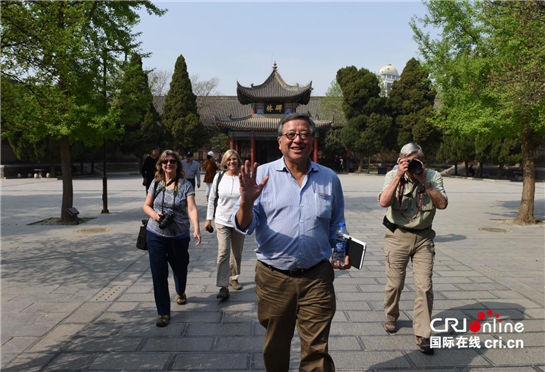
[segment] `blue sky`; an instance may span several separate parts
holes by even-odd
[[[338,69],[351,65],[377,72],[390,62],[401,73],[407,61],[413,57],[418,57],[417,48],[409,22],[413,15],[422,16],[427,12],[421,2],[406,1],[402,2],[266,2],[238,2],[234,3],[216,2],[155,2],[159,7],[169,9],[163,17],[151,16],[141,11],[141,22],[134,30],[141,32],[142,50],[153,54],[143,62],[146,69],[173,70],[176,59],[180,54],[185,57],[190,75],[198,74],[203,81],[217,76],[220,80],[218,90],[224,95],[236,95],[236,82],[246,85],[262,83],[271,73],[273,61],[277,62],[279,72],[287,83],[305,85],[313,81],[313,95],[324,95]]]

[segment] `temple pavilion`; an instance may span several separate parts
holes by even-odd
[[[283,116],[291,113],[300,112],[309,114],[315,122],[318,130],[314,143],[312,158],[316,163],[318,159],[318,137],[325,128],[333,123],[333,120],[321,120],[318,116],[317,111],[320,97],[311,97],[312,82],[304,86],[287,84],[279,74],[276,62],[270,75],[261,85],[244,86],[237,82],[237,97],[206,97],[207,104],[201,107],[200,114],[205,125],[214,124],[230,137],[230,148],[237,150],[243,159],[262,164],[278,159],[282,156],[277,141],[277,128],[279,121]]]

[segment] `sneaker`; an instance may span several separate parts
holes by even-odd
[[[434,351],[431,347],[429,338],[424,338],[419,336],[415,336],[415,340],[416,344],[419,348],[422,353],[429,354],[433,353]]]
[[[221,288],[217,296],[218,299],[226,299],[230,297],[228,288],[222,287]]]
[[[397,331],[396,326],[396,321],[387,321],[385,324],[384,328],[387,333],[394,333]]]
[[[176,303],[179,305],[185,305],[187,302],[187,297],[185,293],[184,293],[180,296],[181,295],[177,295],[176,299]]]
[[[229,283],[231,287],[235,290],[240,290],[242,289],[242,285],[237,281],[239,280],[230,280]]]
[[[168,315],[162,315],[157,319],[156,324],[157,327],[164,327],[168,325],[170,318],[170,316]]]

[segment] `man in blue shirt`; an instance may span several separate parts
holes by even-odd
[[[336,311],[333,268],[346,269],[350,267],[347,256],[345,262],[330,262],[336,232],[340,222],[344,222],[344,201],[340,180],[332,170],[310,161],[316,129],[314,122],[308,115],[294,113],[283,118],[278,125],[278,142],[283,158],[259,167],[254,163],[251,174],[248,160],[239,175],[241,197],[235,206],[232,219],[235,229],[244,234],[250,234],[255,230],[258,247],[256,253],[258,260],[255,279],[259,322],[266,329],[264,349],[264,363],[267,371],[282,372],[289,369],[291,339],[296,325],[301,341],[301,354],[300,371],[335,371],[334,363],[328,352],[328,340],[332,319]]]
[[[201,181],[200,176],[200,168],[197,162],[193,160],[193,152],[189,151],[186,154],[186,159],[182,160],[182,164],[185,174],[185,179],[189,181],[192,185],[195,191],[195,176],[197,179],[197,187],[200,188]]]

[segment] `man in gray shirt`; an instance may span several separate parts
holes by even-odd
[[[195,177],[197,177],[197,186],[199,189],[201,184],[200,173],[200,169],[199,164],[195,161],[193,161],[193,154],[190,150],[186,154],[186,159],[182,160],[182,164],[185,174],[185,179],[189,181],[192,185],[195,191]]]

